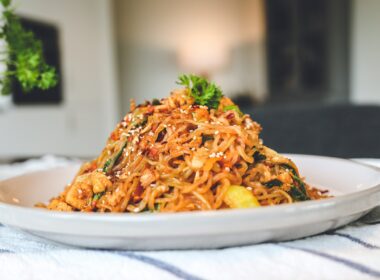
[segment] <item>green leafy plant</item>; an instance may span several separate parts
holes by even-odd
[[[182,85],[186,87],[190,90],[190,95],[195,99],[195,104],[202,105],[206,106],[210,108],[217,109],[219,105],[220,100],[223,96],[222,91],[215,84],[208,81],[205,78],[194,75],[180,75],[178,79],[177,84]]]
[[[36,88],[46,90],[55,86],[58,82],[56,70],[51,66],[47,64],[44,58],[42,45],[41,41],[37,40],[33,32],[25,30],[22,26],[18,17],[14,14],[14,10],[11,5],[11,0],[0,0],[0,3],[3,7],[3,15],[4,26],[0,33],[0,38],[5,40],[6,44],[5,52],[3,54],[3,61],[6,65],[6,71],[1,75],[2,77],[0,81],[1,85],[1,94],[6,95],[11,94],[11,89],[12,79],[16,79],[20,84],[24,91],[28,92]]]

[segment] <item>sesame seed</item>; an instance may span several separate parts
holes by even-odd
[[[219,152],[215,153],[211,153],[209,156],[209,158],[217,158],[222,157],[224,153],[222,152]]]

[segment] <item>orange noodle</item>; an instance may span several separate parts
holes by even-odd
[[[52,198],[48,205],[37,204],[52,210],[71,211],[122,212],[170,212],[255,207],[281,204],[327,197],[325,192],[309,186],[300,176],[297,168],[293,162],[265,146],[259,137],[261,127],[247,115],[242,114],[228,97],[221,97],[218,106],[214,108],[196,104],[190,93],[190,87],[173,91],[169,97],[137,106],[131,101],[131,110],[122,120],[111,134],[101,154],[94,160],[84,163],[72,181],[58,197]]]

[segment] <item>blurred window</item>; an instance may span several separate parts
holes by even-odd
[[[267,26],[267,43],[268,77],[270,96],[270,101],[274,102],[295,101],[321,101],[325,100],[348,101],[348,49],[349,9],[350,1],[342,0],[266,0]]]

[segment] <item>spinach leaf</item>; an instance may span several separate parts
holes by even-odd
[[[300,190],[295,186],[292,186],[288,192],[289,195],[296,201],[306,201],[311,199],[307,196],[307,194]]]
[[[155,99],[152,100],[152,105],[154,106],[161,105],[161,104],[160,100],[159,100],[155,98]]]
[[[100,199],[105,193],[105,191],[99,193],[97,193],[93,195],[92,201],[96,201]]]
[[[307,196],[307,193],[306,188],[304,183],[298,176],[294,175],[293,174],[293,178],[302,192]]]
[[[283,182],[277,179],[272,179],[274,180],[271,180],[267,182],[266,182],[262,184],[269,188],[271,188],[277,186],[282,186],[283,184]]]
[[[126,141],[123,145],[122,147],[113,158],[109,158],[105,163],[103,167],[103,171],[104,173],[108,173],[113,167],[117,162],[121,156],[123,152],[123,151],[127,145],[128,142]]]
[[[290,170],[294,176],[298,176],[297,170],[295,168],[288,164],[284,163],[280,164],[280,165],[282,168]]]
[[[215,138],[211,135],[209,135],[203,134],[202,137],[202,145],[203,145],[208,141],[210,141],[214,139]]]
[[[266,156],[265,155],[260,153],[259,151],[255,151],[253,155],[254,161],[254,163],[258,163],[262,161],[266,160]]]

